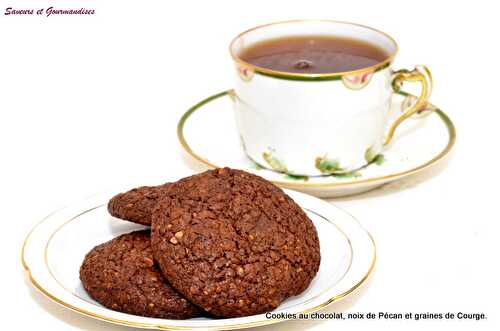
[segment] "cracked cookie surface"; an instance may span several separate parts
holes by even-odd
[[[80,278],[87,293],[94,299],[106,307],[118,311],[131,314],[150,317],[174,319],[185,319],[199,315],[200,310],[189,302],[169,285],[160,272],[153,260],[150,242],[150,231],[137,231],[122,235],[92,249],[86,256],[80,269]]]
[[[115,195],[108,203],[108,210],[111,215],[118,218],[140,224],[145,225],[151,225],[151,213],[157,202],[164,194],[166,190],[170,187],[171,183],[167,183],[157,186],[144,186],[132,189],[126,192]]]
[[[286,298],[299,294],[306,289],[319,269],[320,259],[319,241],[314,225],[299,206],[278,187],[258,176],[243,171],[223,168],[209,171],[182,179],[172,185],[168,192],[157,204],[152,215],[152,230],[151,234],[153,253],[164,275],[174,287],[189,300],[215,316],[226,317],[246,316],[273,310]]]

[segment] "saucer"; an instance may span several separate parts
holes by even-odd
[[[427,108],[409,120],[403,122],[398,128],[393,141],[373,163],[357,171],[347,174],[309,177],[303,176],[294,176],[267,169],[255,163],[248,158],[242,148],[234,117],[231,96],[232,91],[226,91],[211,96],[201,101],[188,110],[179,121],[177,129],[179,141],[186,152],[209,168],[222,167],[226,166],[247,171],[258,175],[282,187],[304,192],[319,197],[338,197],[356,194],[368,191],[385,184],[422,171],[435,164],[449,154],[456,140],[456,132],[453,122],[444,112],[432,104],[428,104]],[[390,111],[390,123],[415,102],[416,97],[407,93],[394,94]]]

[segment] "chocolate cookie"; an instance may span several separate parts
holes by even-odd
[[[284,300],[305,290],[319,269],[320,261],[320,248],[317,233],[313,224],[300,207],[278,187],[258,176],[238,170],[224,168],[209,171],[183,179],[173,184],[164,197],[158,202],[152,215],[152,247],[154,256],[164,275],[174,287],[189,300],[214,315],[222,317],[233,317],[251,315],[273,310]]]
[[[108,204],[108,210],[111,215],[118,218],[145,225],[151,225],[151,213],[157,202],[164,194],[165,191],[170,187],[170,183],[157,186],[146,186],[135,188],[124,193],[118,194],[111,199]]]
[[[170,286],[161,274],[154,262],[150,242],[150,231],[138,231],[125,234],[92,249],[86,256],[80,269],[80,278],[85,289],[91,297],[103,305],[111,309],[122,312],[142,316],[173,319],[184,319],[196,316],[201,312]]]

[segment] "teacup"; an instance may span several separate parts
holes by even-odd
[[[345,173],[355,171],[374,161],[391,141],[399,124],[425,107],[432,89],[432,80],[429,70],[424,66],[417,66],[412,70],[393,70],[391,66],[398,50],[396,42],[389,35],[372,28],[352,23],[320,20],[303,20],[274,23],[244,31],[231,42],[230,51],[236,65],[236,82],[232,93],[237,124],[243,146],[249,158],[262,167],[294,175],[313,176]],[[311,74],[279,71],[257,66],[244,61],[240,56],[245,49],[259,42],[274,38],[316,35],[352,38],[375,45],[387,53],[387,58],[374,65],[356,70],[344,72]],[[394,123],[389,123],[389,110],[393,94],[398,91],[404,81],[419,82],[423,85],[421,94]]]

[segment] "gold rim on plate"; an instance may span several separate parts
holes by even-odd
[[[21,251],[21,262],[31,284],[41,293],[51,300],[60,305],[82,315],[119,325],[153,329],[189,330],[194,329],[225,330],[239,329],[273,324],[286,321],[286,319],[275,319],[220,326],[207,327],[203,326],[198,327],[188,326],[177,326],[162,324],[135,322],[122,319],[118,319],[106,316],[83,309],[66,302],[50,292],[37,282],[31,273],[29,266],[25,259],[25,248],[30,237],[37,227],[54,215],[58,212],[64,210],[66,206],[51,213],[41,220],[30,230],[23,243]],[[373,246],[373,255],[372,262],[367,272],[359,281],[346,291],[337,295],[318,305],[309,309],[299,312],[305,314],[320,310],[352,293],[357,289],[369,278],[373,271],[375,266],[377,257],[375,242],[371,234],[360,225],[361,229],[368,235]],[[64,221],[62,225],[58,226],[50,236],[49,242],[56,232],[71,221],[88,212],[97,209],[103,205],[99,205],[80,213],[66,221]],[[312,212],[333,225],[345,235],[350,245],[350,240],[338,226],[326,217],[312,211]],[[60,283],[54,276],[49,267],[49,272],[58,284],[65,290],[74,295],[73,293],[60,284]],[[48,242],[44,254],[46,266],[47,264],[47,254]],[[355,221],[359,223],[352,215],[344,211]],[[79,300],[84,300],[78,296]]]
[[[450,118],[441,110],[429,102],[428,107],[439,116],[446,126],[448,131],[449,138],[447,146],[437,155],[430,160],[414,168],[397,173],[379,177],[356,180],[331,183],[299,183],[271,180],[270,181],[275,184],[287,188],[303,188],[326,187],[333,187],[350,186],[362,184],[381,182],[383,183],[404,176],[410,175],[416,173],[425,169],[436,163],[445,157],[450,152],[456,141],[456,130],[454,125]],[[210,168],[220,168],[221,166],[212,163],[195,152],[188,143],[184,135],[184,126],[189,117],[196,111],[203,107],[204,105],[224,96],[231,96],[233,90],[228,90],[211,96],[199,102],[186,111],[182,116],[177,125],[177,133],[178,139],[184,150],[195,159],[199,161]],[[395,93],[403,96],[413,95],[405,92]]]

